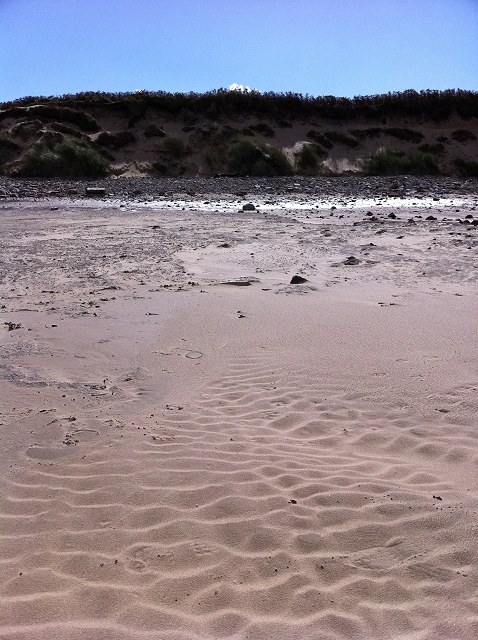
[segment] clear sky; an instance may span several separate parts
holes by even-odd
[[[134,91],[139,89],[187,92],[201,92],[237,83],[264,91],[291,91],[304,94],[346,96],[379,94],[393,91],[456,88],[478,90],[478,0],[0,0],[0,102],[26,96],[59,95],[84,91]]]

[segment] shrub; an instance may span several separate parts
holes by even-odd
[[[372,154],[364,163],[366,172],[372,175],[436,175],[440,173],[440,169],[438,161],[434,154],[417,151],[407,154],[405,152],[385,149],[381,149]]]
[[[291,165],[284,153],[278,148],[273,145],[254,139],[242,138],[233,143],[230,148],[228,154],[228,168],[230,172],[245,175],[265,176],[284,175],[290,175],[294,173]]]
[[[445,152],[445,148],[443,144],[439,143],[435,144],[430,144],[426,143],[424,144],[423,144],[418,147],[418,151],[420,151],[424,153],[431,153],[437,155],[443,154]]]
[[[183,140],[178,136],[174,134],[168,134],[164,136],[161,142],[160,149],[168,154],[174,158],[179,159],[186,155],[189,151],[187,146]]]
[[[418,143],[425,137],[421,132],[405,128],[391,127],[384,129],[384,133],[391,136],[395,137],[400,140],[407,142]]]
[[[466,177],[478,177],[478,162],[474,161],[471,161],[459,158],[455,160],[455,164],[460,174]]]
[[[451,133],[452,140],[453,139],[461,142],[465,142],[471,140],[475,140],[478,138],[477,137],[473,132],[468,130],[460,129],[461,130],[456,130]]]
[[[39,177],[100,177],[106,175],[109,162],[104,158],[84,140],[78,140],[66,136],[62,141],[51,146],[44,142],[39,142],[32,146],[26,153],[21,167],[17,173],[22,176]]]
[[[321,133],[317,131],[313,130],[309,130],[311,131],[307,132],[306,136],[310,138],[324,147],[329,149],[333,148],[333,144],[330,139],[329,139]]]
[[[360,142],[356,136],[349,134],[345,134],[335,131],[325,132],[325,137],[331,141],[353,148],[359,146]]]
[[[119,148],[136,141],[136,137],[134,135],[131,131],[124,131],[115,133],[111,133],[107,131],[102,131],[99,135],[96,140],[97,143],[108,148],[112,149]]]

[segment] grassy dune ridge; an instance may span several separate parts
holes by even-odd
[[[0,105],[0,173],[12,176],[113,175],[213,175],[219,173],[243,175],[288,175],[292,173],[315,175],[335,175],[355,173],[475,175],[478,158],[478,92],[457,90],[437,91],[409,91],[350,98],[282,93],[241,92],[219,89],[203,93],[175,93],[144,91],[121,93],[89,92],[72,95],[41,97],[26,97]],[[55,145],[69,149],[67,154],[54,152]],[[88,159],[93,169],[78,160],[78,155]]]

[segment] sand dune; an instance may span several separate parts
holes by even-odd
[[[204,639],[467,639],[478,636],[477,579],[477,358],[476,231],[467,246],[453,244],[456,222],[435,222],[436,252],[428,258],[430,228],[423,225],[401,240],[398,226],[378,236],[356,216],[309,226],[264,217],[160,212],[120,213],[6,209],[2,211],[7,268],[2,286],[4,319],[21,327],[2,326],[0,348],[1,509],[0,513],[1,637],[9,640]],[[373,240],[374,265],[367,264],[359,250]],[[303,285],[288,284],[296,271],[307,277]],[[220,283],[249,278],[251,286],[239,287]],[[345,257],[360,255],[358,266],[344,266]],[[162,226],[161,241],[150,232],[152,222]]]

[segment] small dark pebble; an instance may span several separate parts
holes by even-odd
[[[8,322],[4,322],[4,325],[6,325],[8,329],[8,331],[11,331],[16,330],[22,328],[22,325],[18,323]]]

